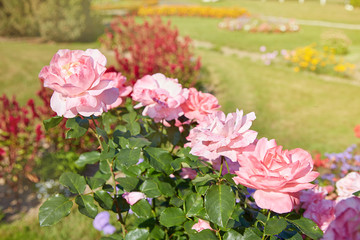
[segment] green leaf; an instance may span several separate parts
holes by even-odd
[[[72,201],[62,195],[58,195],[53,197],[52,197],[45,201],[42,205],[39,210],[39,218],[40,226],[50,226],[58,222],[64,217],[69,215],[72,207],[73,205]]]
[[[171,208],[166,208],[160,215],[160,223],[165,226],[168,227],[177,226],[182,224],[182,223],[186,221],[186,218],[184,212],[179,208],[173,207],[169,207]]]
[[[197,233],[193,234],[190,235],[190,240],[218,240],[218,239],[214,233],[214,232],[208,229],[204,229],[206,230],[203,230]]]
[[[66,137],[67,139],[72,138],[77,138],[83,136],[87,131],[89,127],[89,123],[88,119],[85,118],[83,119],[79,117],[75,117],[75,118],[68,119],[66,123],[66,127],[70,129],[66,133]]]
[[[359,198],[360,194],[360,191],[355,192],[353,194],[354,196],[358,196]]]
[[[159,180],[158,182],[157,180],[157,184],[159,189],[162,194],[163,195],[167,197],[171,197],[175,194],[175,190],[174,189],[171,185],[170,183],[162,181]]]
[[[76,197],[75,201],[78,205],[79,212],[91,218],[95,218],[98,212],[97,206],[94,203],[94,199],[92,196],[88,195],[80,195]]]
[[[54,116],[56,117],[53,117],[49,119],[43,121],[43,124],[47,132],[50,128],[56,127],[63,119],[63,117],[58,116]]]
[[[164,172],[164,173],[168,174],[168,175],[172,173],[172,169],[171,164],[173,160],[171,154],[167,151],[163,149],[159,148],[148,147],[144,149],[144,150],[149,160],[151,165],[158,171]]]
[[[235,196],[230,186],[224,185],[213,185],[207,192],[205,196],[205,208],[208,214],[211,221],[222,227],[226,227],[228,221],[234,209],[235,205]]]
[[[149,218],[153,217],[152,210],[152,209],[148,201],[144,199],[142,199],[140,200],[130,207],[135,214],[139,217]]]
[[[99,190],[95,192],[94,195],[95,200],[99,203],[100,207],[104,208],[106,210],[111,210],[112,208],[113,203],[113,199],[108,192],[107,192],[103,190]]]
[[[307,218],[297,216],[294,214],[286,218],[286,220],[294,225],[303,233],[313,239],[320,239],[323,235],[323,233],[321,229],[311,220]]]
[[[123,165],[127,167],[137,164],[139,160],[141,152],[141,149],[139,148],[136,149],[120,149],[115,160],[117,165],[118,164]]]
[[[60,177],[59,182],[63,185],[69,188],[69,189],[72,193],[81,194],[83,193],[86,187],[86,182],[84,177],[78,174],[70,172],[64,172]]]
[[[179,198],[175,196],[173,196],[172,198],[171,196],[170,203],[171,204],[175,206],[178,207],[182,206],[184,201]]]
[[[128,233],[125,238],[125,240],[147,240],[149,235],[149,230],[147,229],[142,228],[138,228],[138,229],[133,230],[129,232]]]
[[[207,175],[200,177],[202,176],[197,175],[195,179],[192,180],[193,184],[201,185],[205,185],[210,182],[216,180],[213,177],[208,174],[205,174]]]
[[[145,138],[143,137],[131,137],[128,139],[129,143],[129,147],[132,148],[143,148],[143,147],[151,145],[151,142]]]
[[[260,238],[255,232],[256,231],[255,228],[246,228],[242,237],[242,238],[239,239],[244,240],[261,240],[261,236]]]
[[[227,232],[226,232],[223,238],[223,240],[240,240],[244,239],[242,235],[236,231],[232,229],[231,229]]]
[[[150,239],[164,239],[165,232],[157,225],[155,225],[151,231],[150,234]]]
[[[99,166],[99,170],[104,174],[108,174],[111,173],[111,169],[108,161],[106,160],[100,160]]]
[[[276,235],[280,233],[287,227],[287,222],[282,218],[278,218],[274,217],[270,219],[266,223],[264,231],[265,231],[265,234],[270,235]]]
[[[161,193],[156,182],[153,180],[147,180],[143,182],[143,183],[140,187],[141,192],[143,192],[147,197],[152,198],[160,197]]]
[[[102,129],[98,127],[96,127],[96,133],[102,137],[107,144],[109,140],[107,133],[105,132],[107,131],[105,131]]]
[[[125,189],[125,191],[130,192],[136,189],[138,186],[140,182],[140,180],[139,179],[135,177],[131,177],[127,176],[128,177],[121,178],[117,178],[116,180],[119,184],[119,185]]]
[[[106,182],[106,180],[101,178],[91,177],[86,179],[87,183],[93,191],[94,190],[98,188],[103,186]]]
[[[189,217],[195,216],[199,213],[202,208],[203,210],[203,199],[201,196],[194,193],[187,196],[185,202],[186,215]]]
[[[100,159],[100,153],[97,151],[91,151],[93,152],[88,152],[81,154],[77,161],[74,163],[79,167],[83,167],[88,164],[93,164],[97,163]]]

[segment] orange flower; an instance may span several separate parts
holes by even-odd
[[[360,124],[358,125],[356,125],[354,129],[355,136],[359,138],[360,138]]]

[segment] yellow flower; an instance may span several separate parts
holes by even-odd
[[[299,67],[295,67],[293,70],[295,71],[293,72],[299,72],[300,70],[300,68]]]

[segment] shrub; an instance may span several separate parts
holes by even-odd
[[[191,39],[187,37],[180,39],[177,28],[172,28],[170,22],[165,23],[159,18],[152,18],[151,21],[145,21],[142,23],[136,23],[133,17],[121,17],[113,20],[111,24],[111,28],[100,41],[108,48],[114,50],[118,64],[119,71],[130,80],[134,81],[147,74],[153,74],[159,72],[164,73],[173,78],[178,78],[181,83],[186,86],[194,85],[198,77],[198,71],[201,65],[200,60],[195,58],[191,49]]]
[[[349,52],[349,48],[351,44],[351,40],[349,39],[347,35],[340,31],[327,31],[321,35],[322,43],[324,50],[331,52],[335,54],[346,54]]]
[[[38,17],[40,32],[41,36],[45,39],[61,42],[74,41],[80,40],[81,41],[93,41],[102,32],[101,23],[99,17],[94,15],[90,10],[90,0],[47,0],[40,5],[38,13]]]
[[[355,7],[360,7],[360,0],[350,0],[350,5],[351,5]]]
[[[42,0],[0,0],[0,35],[5,36],[39,36],[39,28],[38,23],[36,17],[36,12]]]

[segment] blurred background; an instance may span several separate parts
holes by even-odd
[[[92,171],[77,168],[74,163],[81,153],[94,149],[96,145],[90,135],[79,141],[64,140],[65,126],[46,132],[41,121],[54,115],[49,106],[51,91],[44,88],[37,76],[43,66],[48,65],[53,55],[60,49],[80,49],[97,48],[108,58],[108,66],[126,76],[130,85],[143,75],[161,72],[170,77],[178,78],[180,83],[187,87],[194,86],[216,95],[224,112],[233,112],[237,109],[243,109],[246,113],[254,111],[257,117],[253,129],[259,132],[259,137],[273,138],[285,148],[302,148],[312,153],[315,159],[321,162],[326,153],[341,153],[357,141],[353,130],[360,122],[360,0],[210,0],[0,0],[0,186],[0,239],[100,239],[102,234],[93,228],[91,220],[77,212],[51,228],[39,228],[37,217],[39,204],[56,190],[60,190],[67,194],[57,181],[62,171],[74,171],[86,174]]]

